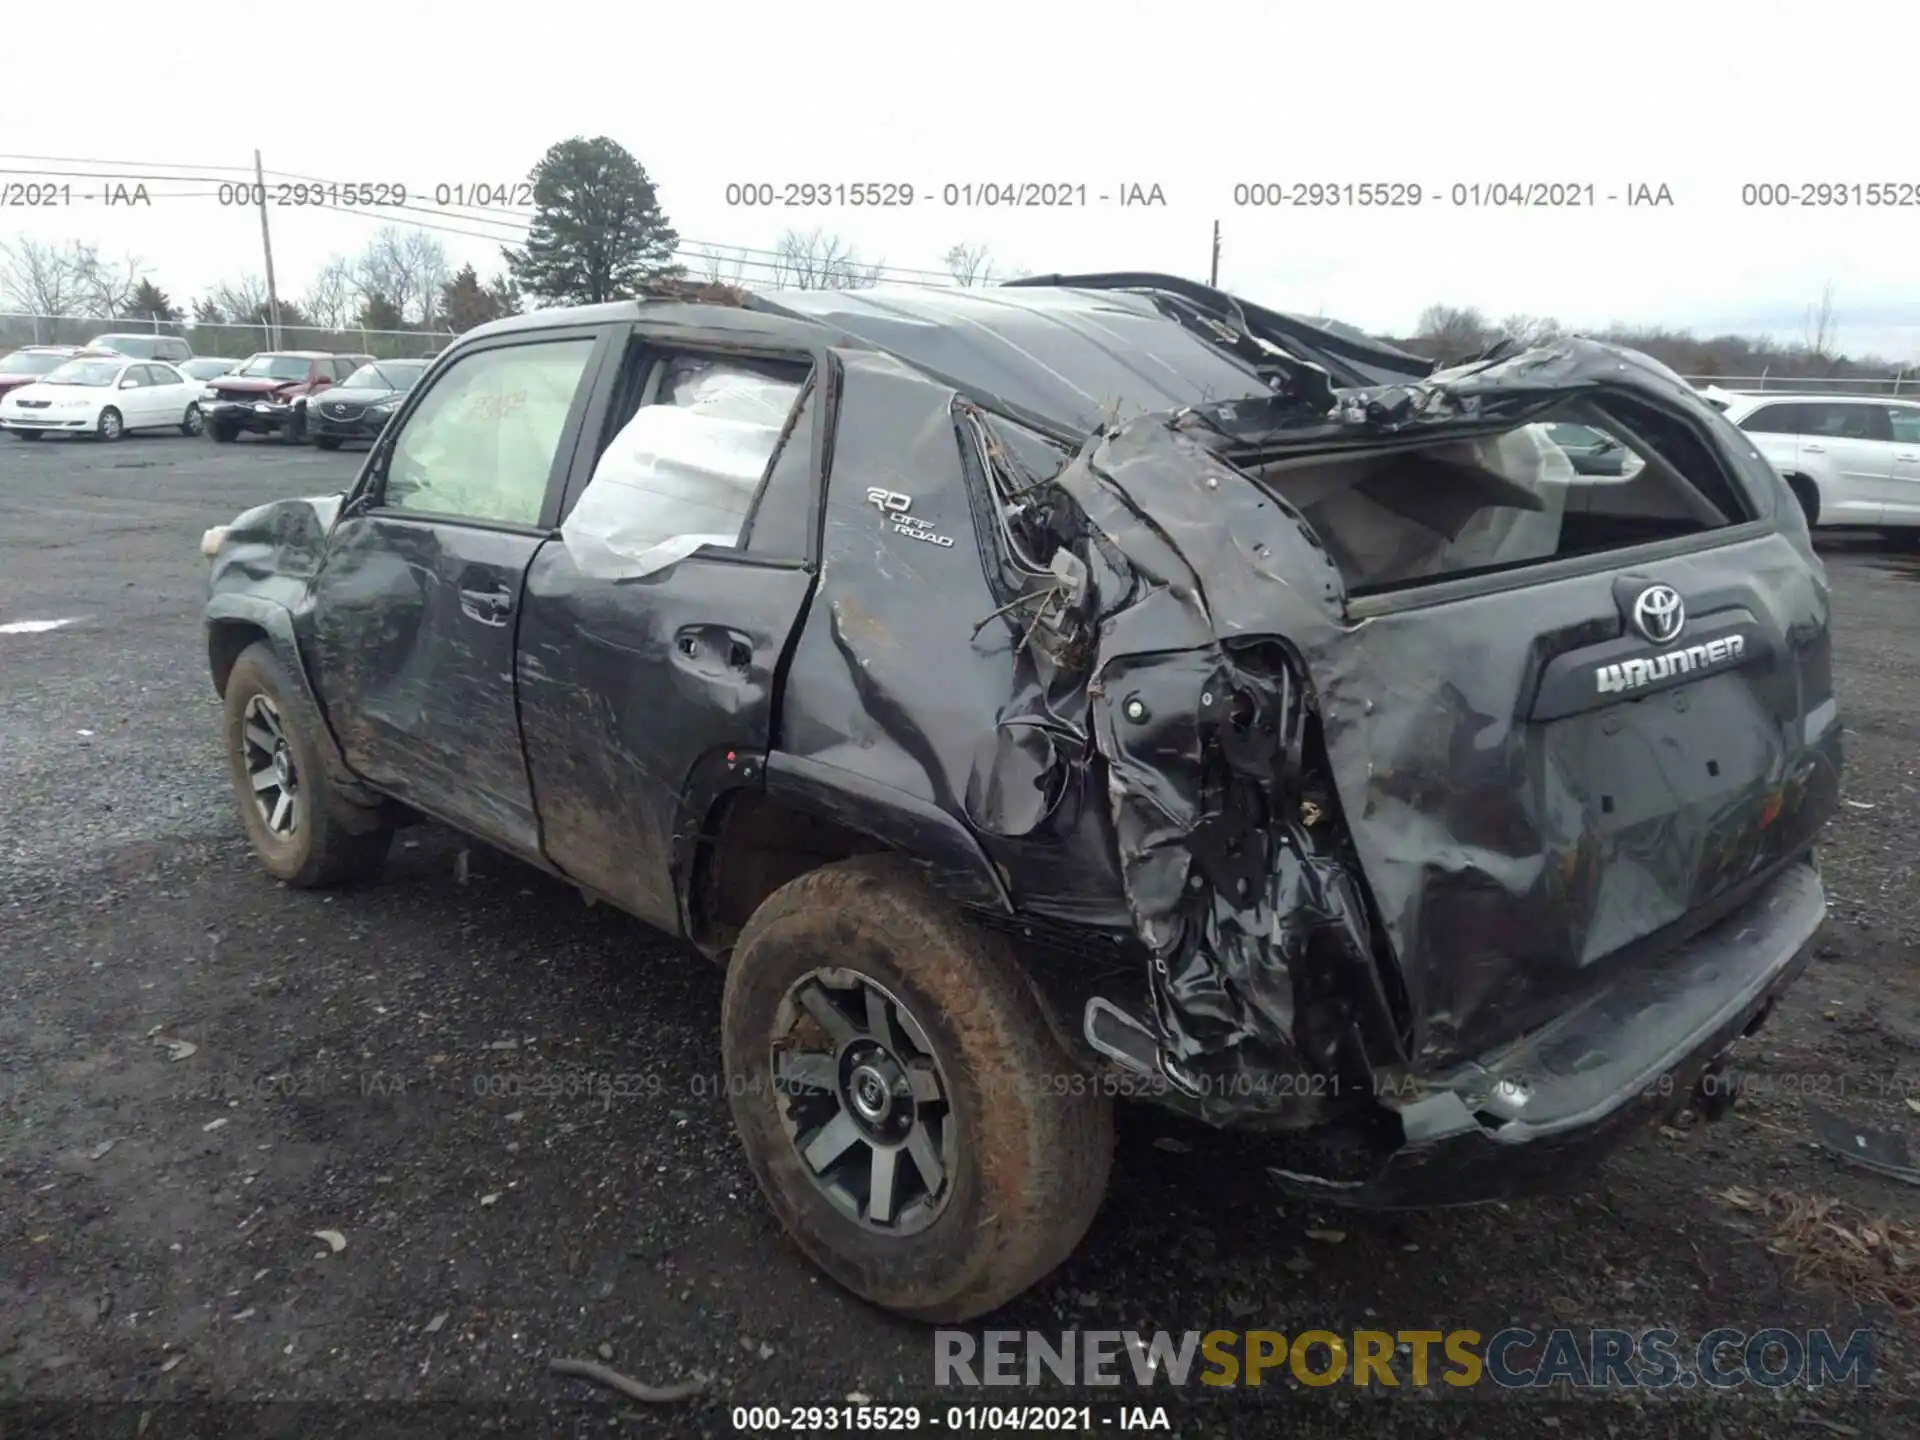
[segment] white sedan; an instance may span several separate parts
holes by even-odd
[[[134,430],[166,428],[197,436],[203,427],[198,401],[202,387],[166,363],[116,355],[102,355],[71,359],[34,383],[8,392],[0,402],[0,427],[21,439],[34,440],[47,433],[87,434],[111,442]]]

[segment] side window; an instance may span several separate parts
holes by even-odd
[[[558,443],[596,341],[587,338],[497,346],[463,356],[432,385],[403,427],[390,453],[381,501],[387,507],[523,525],[537,525]]]
[[[1792,434],[1806,433],[1805,412],[1809,407],[1792,404],[1771,404],[1762,406],[1738,423],[1741,429],[1753,433]]]
[[[163,366],[148,364],[140,367],[142,383],[148,386],[159,386],[174,383]]]
[[[1920,444],[1920,409],[1901,407],[1889,407],[1887,413],[1893,441],[1905,445]]]
[[[1865,440],[1891,440],[1891,432],[1884,407],[1864,404],[1827,403],[1805,406],[1812,414],[1812,426],[1806,433],[1819,436]]]
[[[131,380],[136,387],[148,387],[151,383],[147,373],[148,367],[141,365],[129,365],[122,374],[122,385]]]
[[[810,379],[761,486],[760,494],[750,513],[739,544],[750,553],[803,560],[810,550],[809,526],[813,516],[815,435],[814,428],[820,382],[817,374]]]
[[[801,484],[782,487],[801,490],[802,518],[757,530],[750,548],[757,553],[805,554],[805,492],[811,472],[811,431],[795,442],[795,412],[809,377],[810,363],[673,353],[652,359],[639,379],[635,405],[599,455],[590,479],[562,527],[562,538],[581,573],[604,579],[639,578],[704,547],[744,547],[751,518],[777,467],[776,454],[792,453],[782,477],[790,483],[799,465]]]

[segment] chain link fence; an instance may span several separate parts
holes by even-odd
[[[280,325],[277,341],[268,325],[237,323],[207,324],[13,313],[0,313],[0,354],[27,345],[82,345],[104,334],[148,333],[183,337],[197,356],[240,359],[264,350],[301,350],[370,355],[381,359],[426,358],[444,347],[455,337],[451,331],[398,331]]]

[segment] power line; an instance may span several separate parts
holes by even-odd
[[[502,207],[402,204],[360,207],[318,203],[277,208],[327,210],[379,219],[420,229],[498,243],[529,235],[534,217],[524,213],[524,207],[505,207],[514,214],[459,214],[457,210],[496,211]],[[219,175],[151,173],[157,169],[248,172],[248,167],[167,162],[149,163],[88,157],[45,156],[0,152],[0,159],[36,161],[54,165],[83,165],[113,169],[59,170],[0,167],[0,174],[162,183],[197,182],[237,189],[249,182],[228,180]],[[792,268],[787,256],[779,250],[684,238],[675,253],[711,263],[783,274]],[[954,283],[949,272],[877,261],[852,262],[891,282],[943,289]],[[348,183],[299,173],[267,169],[262,173],[298,183],[335,187]],[[510,233],[501,234],[408,218],[414,214],[472,225],[494,225]],[[221,191],[165,192],[162,198],[216,198]]]
[[[0,152],[0,159],[11,160],[41,161],[58,164],[109,165],[148,171],[174,169],[237,171],[249,175],[253,167],[228,165],[93,159],[81,157],[47,156]]]

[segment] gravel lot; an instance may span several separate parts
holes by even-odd
[[[620,1424],[637,1407],[544,1369],[552,1355],[598,1356],[654,1384],[700,1372],[716,1378],[706,1397],[636,1419],[657,1433],[733,1433],[733,1404],[1005,1402],[1023,1393],[934,1391],[930,1333],[851,1300],[817,1275],[777,1230],[737,1152],[717,1074],[718,974],[695,955],[509,860],[434,828],[406,832],[380,882],[327,897],[284,889],[253,864],[230,806],[201,638],[202,530],[263,499],[344,489],[361,458],[263,442],[228,446],[174,438],[0,445],[0,1400],[152,1402],[153,1435],[295,1423],[286,1433],[472,1432],[482,1414],[543,1435]],[[1112,1196],[1077,1258],[993,1321],[995,1328],[1478,1328],[1663,1324],[1693,1338],[1717,1326],[1877,1327],[1877,1389],[1592,1397],[1269,1386],[1231,1400],[1155,1392],[1182,1434],[1303,1434],[1888,1434],[1889,1411],[1920,1392],[1906,1319],[1767,1250],[1756,1216],[1714,1193],[1727,1187],[1833,1196],[1870,1215],[1920,1221],[1920,1190],[1840,1165],[1809,1145],[1807,1099],[1902,1134],[1920,1127],[1920,1008],[1914,695],[1920,668],[1920,565],[1862,540],[1826,546],[1837,600],[1838,667],[1850,733],[1847,802],[1822,852],[1835,906],[1815,967],[1747,1053],[1754,1089],[1722,1123],[1646,1132],[1578,1193],[1505,1207],[1380,1218],[1311,1210],[1281,1197],[1247,1149],[1139,1112],[1124,1118]],[[40,1419],[132,1433],[136,1406],[93,1412],[54,1407]],[[29,620],[71,620],[57,630],[6,631]],[[233,1401],[315,1402],[269,1413]]]

